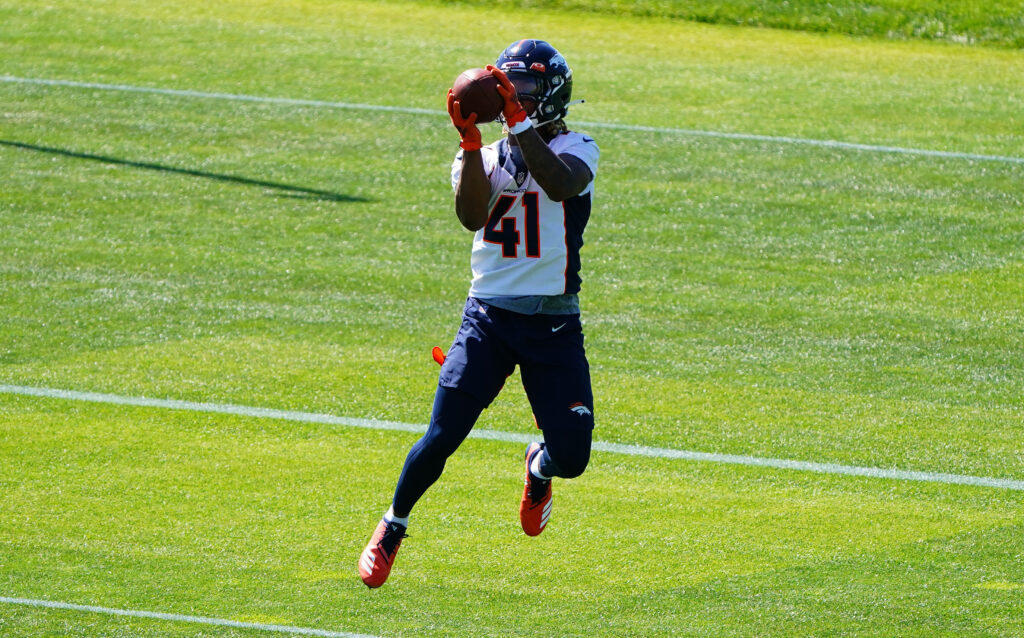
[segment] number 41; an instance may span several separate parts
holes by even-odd
[[[516,200],[512,195],[500,196],[490,214],[484,230],[483,238],[486,242],[501,245],[503,258],[518,258],[518,247],[521,240],[516,217],[505,217],[511,210]],[[521,201],[525,212],[525,238],[526,258],[540,258],[539,199],[538,192],[528,192],[523,194]]]

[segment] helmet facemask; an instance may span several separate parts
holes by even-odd
[[[513,70],[507,73],[510,80],[517,90],[517,96],[537,126],[562,118],[566,115],[572,88],[571,71],[566,75],[554,75],[546,76],[537,72]],[[531,103],[534,107],[533,111],[528,107]]]

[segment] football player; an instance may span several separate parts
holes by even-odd
[[[517,365],[542,439],[527,446],[524,459],[524,488],[519,511],[523,532],[534,537],[543,531],[551,515],[553,477],[574,478],[583,472],[589,461],[594,423],[592,391],[580,317],[580,250],[590,214],[599,150],[592,138],[569,130],[564,120],[571,102],[572,72],[564,57],[546,41],[524,39],[509,45],[488,69],[497,78],[504,103],[502,116],[507,136],[484,147],[474,113],[464,119],[451,91],[448,96],[448,112],[462,139],[452,167],[455,212],[463,227],[475,232],[471,253],[472,280],[459,331],[443,362],[428,430],[408,454],[389,508],[359,559],[360,576],[369,587],[380,587],[389,575],[415,503],[440,476],[449,456],[457,449]]]

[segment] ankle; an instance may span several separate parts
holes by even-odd
[[[383,520],[388,523],[395,523],[407,528],[409,524],[409,515],[407,514],[402,517],[396,515],[392,506],[383,516]]]

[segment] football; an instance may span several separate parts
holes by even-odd
[[[501,113],[504,102],[503,97],[497,91],[498,81],[490,72],[483,68],[475,68],[464,71],[456,79],[452,88],[455,100],[459,102],[462,117],[468,117],[472,112],[477,114],[477,123],[482,123],[495,121]]]

